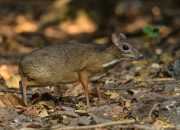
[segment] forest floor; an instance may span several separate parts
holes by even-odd
[[[122,128],[133,129],[155,130],[166,129],[176,130],[180,129],[180,83],[169,73],[168,66],[173,62],[180,57],[180,8],[175,8],[175,4],[171,6],[168,3],[160,4],[153,2],[148,3],[137,0],[132,3],[128,11],[126,7],[128,2],[122,2],[119,11],[116,7],[117,16],[111,17],[109,21],[101,21],[108,24],[104,30],[98,29],[98,25],[87,13],[82,10],[75,10],[78,12],[76,18],[72,19],[65,18],[65,20],[61,21],[63,13],[69,0],[62,0],[58,7],[58,0],[53,2],[49,0],[45,2],[41,0],[34,2],[32,0],[25,2],[18,0],[20,2],[14,2],[11,0],[4,1],[0,0],[0,94],[0,130],[37,130],[41,129],[48,130],[86,130],[90,129],[101,130],[118,130]],[[57,88],[53,86],[46,86],[42,88],[28,88],[28,100],[30,105],[26,107],[23,106],[19,89],[19,82],[21,78],[18,69],[18,63],[21,57],[26,54],[37,48],[70,40],[75,40],[83,42],[87,42],[108,43],[112,32],[111,25],[127,35],[137,49],[141,51],[145,58],[138,61],[123,61],[108,71],[107,74],[97,81],[90,84],[91,92],[90,96],[91,108],[87,108],[84,95],[80,84],[68,84],[64,87]],[[101,93],[101,100],[99,100],[96,89],[99,85]]]

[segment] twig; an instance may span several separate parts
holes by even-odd
[[[156,128],[151,125],[139,124],[131,124],[136,122],[134,121],[136,120],[125,120],[121,121],[115,121],[104,123],[93,125],[82,126],[78,126],[66,127],[60,128],[60,126],[59,126],[56,128],[44,128],[38,129],[38,130],[87,130],[99,128],[106,127],[111,127],[113,126],[117,128],[133,128],[147,130],[157,130]],[[35,128],[23,128],[21,129],[19,130],[37,130],[37,129]]]
[[[151,121],[152,119],[152,115],[154,111],[157,107],[159,104],[160,103],[155,103],[150,111],[148,116]]]
[[[117,121],[115,121],[103,123],[94,125],[80,126],[65,127],[61,128],[59,127],[50,129],[53,130],[84,130],[97,128],[108,127],[117,125],[121,125],[124,126],[121,124],[130,124],[135,123],[135,120],[131,119],[127,120]]]
[[[6,90],[4,89],[0,89],[0,92],[5,93],[10,93],[21,94],[19,91],[10,89],[6,89]]]
[[[123,129],[121,128],[133,128],[147,130],[158,130],[154,127],[149,125],[135,124],[131,124],[133,125],[120,125],[116,127]]]
[[[137,82],[179,82],[177,81],[173,78],[152,78],[154,79],[141,80],[137,80]]]
[[[129,83],[137,84],[142,82],[145,83],[153,85],[169,84],[173,84],[172,83],[176,85],[180,85],[180,81],[178,81],[172,78],[154,78],[156,79],[141,80],[139,80],[131,82]],[[104,89],[109,90],[114,90],[125,91],[131,89],[137,89],[142,88],[142,86],[136,86],[127,84],[125,85],[123,84],[119,87],[104,87]],[[144,89],[145,88],[153,88],[148,86],[143,86]]]
[[[7,88],[9,89],[3,89],[5,88],[1,89],[0,87],[0,92],[5,93],[10,93],[19,94],[23,94],[21,92],[15,89]],[[33,93],[28,93],[26,94],[31,96],[32,94]]]

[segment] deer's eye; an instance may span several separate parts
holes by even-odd
[[[122,48],[123,50],[128,51],[130,49],[128,45],[123,45]]]

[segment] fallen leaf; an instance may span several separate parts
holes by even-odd
[[[0,107],[12,107],[23,106],[23,102],[22,101],[19,97],[14,94],[0,93]]]

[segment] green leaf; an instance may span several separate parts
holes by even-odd
[[[148,37],[151,38],[156,38],[160,35],[159,32],[159,28],[149,25],[147,27],[146,25],[143,29],[144,34]]]

